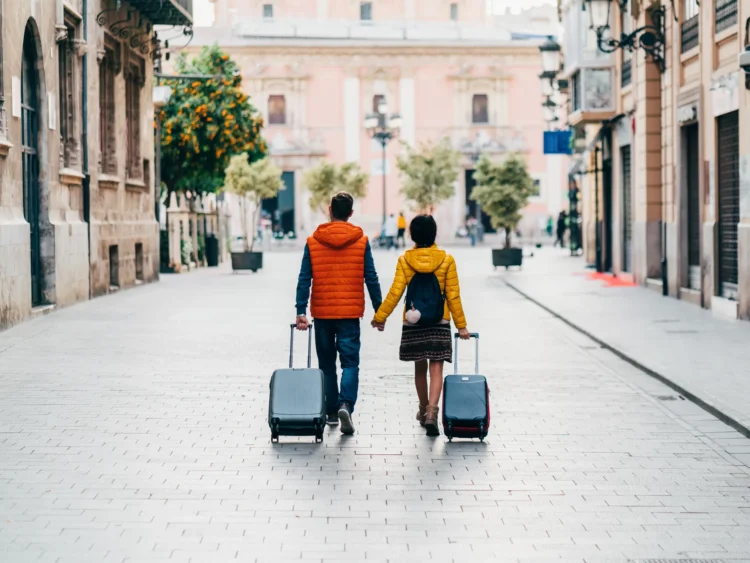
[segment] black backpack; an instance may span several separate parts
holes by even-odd
[[[407,312],[413,309],[420,312],[420,317],[415,324],[422,326],[429,326],[439,324],[443,318],[445,302],[445,296],[440,287],[439,281],[434,272],[430,273],[422,273],[416,272],[409,283],[406,295],[406,308]]]

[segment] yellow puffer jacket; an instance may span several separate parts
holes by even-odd
[[[457,329],[466,328],[467,324],[463,310],[460,294],[460,288],[455,260],[451,255],[434,245],[429,248],[417,248],[406,251],[404,255],[399,258],[393,283],[389,292],[373,319],[379,323],[383,323],[393,312],[416,272],[425,273],[430,273],[434,272],[446,297],[444,316],[444,320],[451,321],[451,316]]]

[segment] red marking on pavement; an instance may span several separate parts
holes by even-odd
[[[627,275],[623,276],[616,276],[606,273],[593,272],[586,274],[587,279],[594,281],[603,281],[606,287],[632,287],[636,286],[631,276]]]

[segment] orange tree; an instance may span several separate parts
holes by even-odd
[[[216,46],[205,47],[189,65],[183,56],[176,61],[176,73],[180,75],[205,75],[200,79],[163,80],[161,84],[172,87],[172,95],[169,101],[161,110],[162,179],[170,193],[174,191],[189,192],[198,196],[216,191],[223,183],[224,173],[232,156],[247,152],[250,163],[263,158],[268,150],[261,134],[263,120],[241,88],[242,81],[237,64]]]

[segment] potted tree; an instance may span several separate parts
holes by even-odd
[[[327,209],[334,194],[340,191],[346,191],[356,199],[365,197],[369,180],[368,175],[363,172],[357,163],[350,162],[339,166],[333,163],[322,161],[318,165],[307,170],[303,177],[303,183],[310,193],[309,204],[311,209],[326,215]]]
[[[263,199],[275,197],[284,187],[281,177],[281,170],[272,164],[267,157],[249,164],[247,152],[231,158],[225,173],[225,181],[223,191],[238,196],[243,234],[243,251],[230,253],[233,271],[248,270],[255,272],[263,267],[263,253],[254,251],[258,219]],[[252,237],[249,232],[247,219],[248,213],[248,205],[252,205]]]
[[[430,142],[422,143],[415,149],[405,144],[405,153],[398,158],[398,166],[403,182],[402,192],[407,200],[413,202],[416,212],[432,214],[440,203],[454,196],[455,190],[454,186],[459,174],[460,154],[451,147],[449,140],[445,138],[436,143]]]
[[[477,165],[474,177],[477,183],[471,195],[472,199],[481,205],[482,209],[490,217],[493,227],[504,230],[506,235],[504,248],[492,249],[493,267],[504,266],[522,266],[523,250],[512,246],[512,237],[522,217],[521,213],[528,203],[529,198],[535,194],[535,187],[524,160],[516,155],[512,155],[502,163],[495,163],[487,155],[483,155]]]

